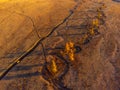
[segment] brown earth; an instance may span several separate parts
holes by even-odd
[[[79,53],[75,54],[75,61],[69,63],[69,70],[63,78],[64,87],[65,86],[71,90],[120,90],[120,39],[119,41],[120,35],[120,3],[109,0],[45,0],[4,0],[0,0],[0,59],[0,72],[3,72],[7,67],[10,64],[16,59],[28,50],[38,39],[43,37],[47,35],[55,26],[59,24],[64,20],[64,22],[57,28],[55,30],[49,37],[43,40],[43,44],[45,49],[45,53],[47,54],[47,60],[49,61],[52,56],[48,54],[52,52],[59,53],[60,50],[54,48],[60,47],[64,47],[65,43],[70,40],[83,49]],[[51,82],[43,77],[42,71],[45,60],[43,53],[41,43],[34,51],[24,58],[22,62],[13,68],[0,82],[0,90],[54,90],[53,86],[55,85]],[[105,16],[103,17],[104,23],[100,25],[99,30],[98,30],[100,34],[93,36],[89,43],[85,44],[81,44],[81,39],[87,31],[87,27],[83,27],[80,25],[87,24],[87,25],[91,22],[90,18],[94,18],[97,14],[96,9],[103,6],[101,5],[105,5],[101,11]],[[65,67],[62,62],[58,61],[59,71],[61,72]],[[65,18],[70,15],[71,11],[75,12],[66,20]],[[39,36],[35,33],[38,32]],[[61,90],[67,90],[66,89],[59,89]],[[75,9],[76,4],[77,8]]]

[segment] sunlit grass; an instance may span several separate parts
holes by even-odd
[[[57,67],[55,60],[53,58],[51,65],[51,70],[53,73],[57,73],[58,70]]]
[[[75,53],[74,47],[74,43],[70,41],[71,42],[67,42],[65,48],[65,53],[70,57],[68,58],[72,61],[74,61],[75,57],[74,59],[74,51]]]

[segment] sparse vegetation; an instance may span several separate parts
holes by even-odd
[[[72,61],[76,60],[75,59],[74,54],[75,50],[74,46],[75,47],[73,42],[69,41],[71,42],[67,42],[65,48],[64,52],[62,53],[66,53],[64,54],[68,55],[69,59]]]
[[[53,74],[57,73],[58,71],[57,66],[55,60],[55,59],[54,57],[52,61],[51,62],[51,66],[50,64],[51,68],[50,69]]]
[[[42,42],[46,40],[46,38],[49,38],[58,27],[62,25],[69,20],[70,17],[75,13],[74,10],[70,13],[68,17],[67,17],[61,22],[52,29],[47,35],[42,38],[40,38],[40,37],[36,29],[35,29],[37,34],[39,38],[39,40],[29,49],[19,58],[14,62],[15,63],[11,65],[6,69],[8,69],[7,71],[1,74],[1,78],[0,79],[2,79],[9,71],[13,67],[22,61],[24,57],[25,57],[31,52],[40,44],[41,44],[43,49],[42,54],[43,54],[45,58],[44,59],[45,62],[43,67],[41,71],[42,73],[42,77],[46,80],[51,84],[55,90],[69,90],[67,86],[64,86],[67,84],[64,84],[63,80],[65,76],[68,72],[70,67],[73,66],[70,64],[74,64],[77,65],[76,62],[77,64],[76,56],[77,56],[76,52],[79,53],[83,51],[81,50],[85,48],[80,48],[83,47],[91,41],[92,41],[93,37],[96,37],[96,35],[100,34],[99,29],[102,24],[103,26],[103,22],[101,25],[101,21],[104,21],[104,12],[101,11],[105,8],[105,7],[104,3],[101,7],[95,8],[95,15],[91,16],[91,17],[88,15],[85,15],[85,19],[79,20],[79,22],[75,22],[75,26],[74,24],[72,28],[75,32],[74,28],[79,30],[80,35],[79,33],[78,37],[80,37],[80,39],[78,39],[78,45],[76,48],[76,43],[75,41],[70,39],[70,35],[74,35],[72,34],[68,34],[67,36],[67,40],[69,41],[63,42],[65,43],[57,46],[59,47],[55,46],[54,48],[51,48],[46,49],[46,46],[42,45],[42,44]],[[53,57],[52,59],[47,61],[47,56],[50,55]],[[80,21],[84,21],[85,22],[81,23],[85,25],[78,25]],[[84,87],[90,87],[90,85],[87,85],[85,82]],[[60,36],[63,38],[66,34],[62,33],[64,34]],[[56,36],[52,36],[55,37],[59,36],[58,35],[57,33]],[[79,18],[83,17],[79,15]],[[86,14],[90,13],[86,11],[88,13]],[[73,20],[72,24],[74,22]],[[68,28],[66,25],[65,28],[67,27]],[[50,50],[49,52],[49,49],[52,49]],[[30,19],[32,20],[31,17]],[[84,69],[83,72],[84,74]],[[86,19],[87,17],[87,21]],[[63,27],[62,29],[64,29]],[[83,28],[83,32],[82,30]],[[67,32],[69,32],[68,30]],[[82,65],[81,63],[80,65]],[[85,78],[87,78],[86,76]],[[76,12],[77,14],[77,11]],[[78,32],[77,33],[78,35]]]

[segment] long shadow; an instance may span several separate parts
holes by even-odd
[[[14,72],[26,70],[30,70],[34,67],[39,67],[44,65],[42,64],[38,64],[34,65],[24,66],[16,66],[17,69],[10,70],[12,71],[10,72]]]
[[[34,64],[36,65],[31,65],[27,66],[29,65],[25,66],[16,66],[14,70],[13,68],[10,72],[15,72],[19,71],[30,70],[34,67],[39,67],[44,65],[42,64]],[[1,69],[0,72],[4,71],[6,69]]]
[[[9,53],[2,57],[0,58],[14,58],[18,57],[22,54],[26,52],[18,52],[16,53]],[[34,51],[30,54],[27,56],[26,57],[34,56],[38,56],[43,55],[43,52],[39,51],[41,50],[37,50],[35,51]],[[45,51],[53,50],[60,49],[64,49],[61,47],[57,47],[55,48],[46,48]],[[47,53],[47,52],[46,51],[46,53]]]
[[[32,73],[20,74],[13,76],[7,76],[2,80],[9,80],[19,78],[24,78],[38,76],[42,74],[39,72],[34,72]],[[16,66],[14,70],[13,68],[10,72],[14,72],[23,71],[25,70],[26,71],[30,70],[34,67],[39,67],[44,65],[42,64],[36,64],[34,65],[24,66],[20,65],[22,66]],[[2,70],[0,70],[0,71],[4,71]],[[5,69],[4,68],[4,70],[5,70]]]
[[[111,1],[118,2],[120,3],[120,0],[113,0]]]
[[[5,56],[0,58],[13,58],[18,57],[22,54],[26,52],[18,52],[16,53],[9,53]],[[33,52],[29,55],[27,56],[39,55],[41,55],[41,52],[39,51],[35,51]]]
[[[34,72],[32,73],[21,74],[14,76],[7,76],[4,78],[2,79],[5,80],[9,80],[19,78],[27,78],[35,76],[38,76],[42,74],[39,72]]]

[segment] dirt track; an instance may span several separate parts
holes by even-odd
[[[82,48],[81,52],[75,55],[76,60],[70,63],[70,67],[68,72],[66,74],[63,81],[64,85],[73,90],[119,90],[120,80],[120,50],[119,52],[120,46],[120,40],[119,42],[120,34],[120,12],[119,14],[120,8],[120,3],[108,0],[104,1],[100,0],[83,0],[78,6],[73,15],[67,20],[61,26],[55,30],[51,36],[44,40],[43,45],[44,43],[46,55],[52,52],[58,52],[60,51],[53,48],[58,47],[63,47],[68,40],[68,38],[73,41],[77,45],[78,45]],[[53,28],[63,20],[70,14],[70,10],[73,10],[74,6],[79,2],[60,0],[50,0],[46,1],[42,0],[27,1],[19,2],[19,0],[14,1],[6,2],[0,2],[0,50],[1,48],[0,57],[0,73],[12,62],[22,54],[36,42],[39,38],[37,35],[35,29],[39,33],[40,37],[47,35]],[[44,79],[41,72],[44,64],[44,58],[41,45],[40,45],[18,65],[11,70],[4,79],[0,81],[0,87],[3,90],[52,90],[53,88],[52,86],[53,84]],[[86,18],[96,16],[96,9],[102,6],[103,2],[105,5],[104,9],[102,10],[106,17],[104,19],[105,23],[102,25],[100,25],[99,32],[100,34],[93,37],[93,38],[88,44],[82,45],[80,44],[80,40],[82,37],[82,33],[86,33],[86,27],[81,29],[80,25],[86,23]],[[48,59],[52,55],[48,55]],[[68,24],[68,26],[65,25]],[[69,27],[69,32],[68,30]]]

